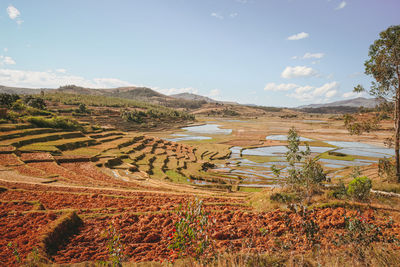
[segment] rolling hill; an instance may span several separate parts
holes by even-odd
[[[354,107],[359,108],[357,107],[373,108],[377,105],[384,101],[377,98],[369,98],[359,97],[357,98],[351,99],[322,104],[313,104],[300,106],[298,107],[299,109],[308,108],[339,107],[339,106],[346,107]]]

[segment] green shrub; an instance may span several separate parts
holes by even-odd
[[[330,193],[331,196],[337,199],[342,199],[346,198],[347,194],[347,190],[344,183],[341,180],[338,185],[334,187],[332,191]]]
[[[38,127],[49,128],[58,128],[63,129],[78,130],[82,129],[82,126],[75,120],[64,117],[51,117],[53,118],[36,117],[31,116],[24,119],[26,120],[26,121],[31,123]]]
[[[13,104],[16,101],[21,98],[18,95],[14,94],[1,93],[0,96],[0,106],[2,106],[10,108]]]
[[[372,183],[370,179],[365,176],[361,176],[363,177],[359,177],[355,178],[349,183],[347,191],[348,195],[352,197],[357,200],[364,201],[368,199],[369,197],[370,191],[372,187]]]

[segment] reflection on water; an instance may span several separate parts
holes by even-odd
[[[206,125],[192,126],[181,128],[191,133],[212,134],[230,134],[232,131],[232,129],[222,129],[221,130],[220,125],[214,124],[204,124]]]
[[[266,147],[262,147],[251,149],[246,149],[242,151],[243,156],[244,155],[263,156],[275,156],[284,155],[287,151],[288,150],[286,146],[270,146]],[[332,148],[328,147],[322,147],[310,146],[311,153],[323,153],[327,151],[332,150]],[[302,150],[303,151],[307,148],[304,146],[300,146],[301,151]]]
[[[213,138],[209,136],[204,136],[202,135],[221,134],[230,134],[232,131],[232,129],[224,129],[218,128],[221,126],[214,124],[206,124],[204,125],[194,126],[184,127],[180,129],[187,131],[184,133],[186,134],[178,133],[172,134],[170,135],[174,138],[166,138],[166,140],[171,141],[177,142],[181,141],[200,140],[209,140]],[[196,135],[198,134],[203,134],[201,135]]]
[[[336,151],[344,154],[360,156],[373,157],[380,158],[394,156],[394,150],[392,149],[381,147],[363,143],[357,142],[332,141],[326,141],[326,143],[342,148]]]

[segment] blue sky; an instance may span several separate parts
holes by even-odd
[[[176,0],[64,0],[52,1],[10,0],[0,2],[0,85],[40,88],[54,88],[68,84],[99,88],[105,88],[134,85],[149,87],[166,94],[190,92],[208,96],[217,99],[271,106],[295,106],[311,103],[328,102],[353,97],[352,88],[360,83],[368,87],[371,79],[363,74],[369,46],[386,27],[400,24],[400,0]]]

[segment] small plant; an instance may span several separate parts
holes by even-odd
[[[266,236],[269,232],[269,230],[265,228],[260,228],[260,232],[262,236]]]
[[[365,201],[369,199],[369,197],[370,191],[372,187],[372,183],[370,179],[365,176],[361,176],[363,177],[357,177],[355,178],[349,183],[347,191],[348,195],[356,200],[363,201]]]
[[[36,247],[35,246],[32,250],[32,252],[28,256],[26,262],[26,266],[29,267],[35,267],[40,266],[39,264],[41,263],[42,259],[40,255],[39,249]]]
[[[7,245],[7,246],[11,251],[12,249],[12,252],[14,256],[17,263],[20,263],[21,262],[21,258],[20,254],[18,250],[18,246],[12,242],[9,242]]]
[[[178,257],[189,256],[194,257],[197,261],[205,254],[212,251],[211,229],[212,223],[210,215],[203,210],[203,201],[196,199],[192,202],[189,202],[185,210],[183,210],[181,206],[178,211],[179,220],[176,224],[171,235],[171,241],[168,248],[172,250],[171,255],[174,251],[178,253]]]
[[[109,227],[106,229],[104,234],[107,239],[107,245],[109,253],[110,260],[113,267],[116,266],[122,266],[122,263],[124,259],[123,249],[123,245],[120,238],[120,234],[117,231],[112,223],[110,223]]]

